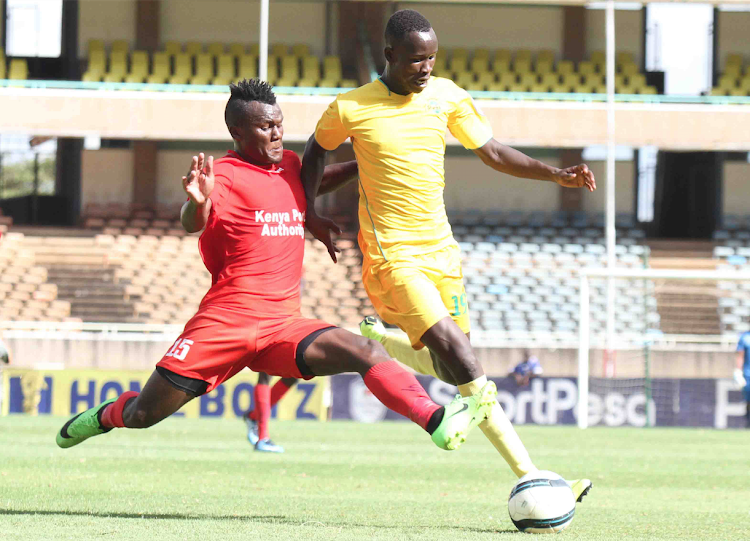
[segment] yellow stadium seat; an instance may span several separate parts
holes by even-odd
[[[625,76],[621,74],[617,74],[616,76],[615,74],[615,86],[618,87],[622,87],[626,85],[626,78]]]
[[[273,85],[280,78],[279,67],[279,61],[278,57],[273,55],[268,55],[267,72],[267,81]]]
[[[640,71],[637,65],[632,63],[624,63],[617,66],[619,72],[625,75],[631,75],[639,73]]]
[[[210,84],[211,80],[208,76],[202,75],[196,75],[192,77],[191,77],[187,84],[194,85],[206,85]]]
[[[450,62],[450,70],[454,72],[463,72],[468,70],[468,62],[467,57],[457,56],[459,57],[453,56]]]
[[[248,53],[255,56],[259,56],[259,52],[260,52],[258,43],[254,43],[250,45]]]
[[[496,74],[492,72],[485,72],[477,74],[477,82],[478,82],[486,86],[488,86],[495,83],[496,79]]]
[[[356,88],[360,85],[358,85],[358,81],[353,79],[344,79],[340,81],[340,87],[343,88]]]
[[[317,82],[320,78],[320,62],[318,58],[313,56],[306,56],[302,58],[302,79],[309,81],[314,81],[317,85]]]
[[[113,51],[110,55],[110,61],[109,66],[108,75],[119,76],[123,79],[127,71],[127,66],[126,51],[117,50],[119,51]]]
[[[553,70],[553,62],[544,58],[543,60],[537,60],[535,68],[537,73],[544,74],[551,73]]]
[[[750,76],[745,76],[745,77],[738,80],[738,88],[745,90],[750,90]]]
[[[227,81],[231,82],[235,80],[236,75],[235,70],[235,57],[230,54],[221,54],[217,60],[217,73],[215,78],[213,84],[228,84]]]
[[[107,83],[118,83],[123,82],[124,76],[124,72],[117,72],[115,73],[108,73],[103,77],[103,81]]]
[[[550,87],[550,91],[554,93],[571,93],[571,88],[573,87],[563,84],[559,84]]]
[[[294,44],[291,48],[292,55],[293,55],[299,58],[303,58],[309,56],[309,47],[307,44],[300,43]]]
[[[652,86],[645,86],[638,89],[638,93],[640,94],[649,95],[655,95],[658,93],[656,87]]]
[[[480,73],[484,72],[489,71],[489,57],[474,57],[471,61],[470,66],[470,70],[475,73]]]
[[[296,81],[299,77],[299,62],[298,57],[288,55],[281,57],[281,74],[282,78]]]
[[[463,47],[459,47],[452,50],[452,54],[451,58],[454,59],[459,58],[463,58],[468,59],[469,54],[467,49]]]
[[[629,76],[628,81],[629,85],[639,89],[647,86],[646,77],[642,73],[637,73]]]
[[[124,81],[124,82],[129,83],[143,83],[146,77],[146,75],[145,74],[137,73],[131,74],[133,73],[130,73],[125,76]]]
[[[743,97],[748,95],[748,93],[746,90],[738,88],[733,88],[735,89],[731,89],[728,93],[729,96],[736,97]]]
[[[481,58],[485,59],[489,62],[490,57],[490,53],[489,49],[485,48],[478,48],[474,50],[472,58],[474,59]]]
[[[569,73],[561,77],[562,85],[569,87],[575,87],[581,84],[581,78],[579,74],[573,73]]]
[[[228,48],[229,54],[235,57],[240,57],[245,54],[245,46],[240,43],[231,43]]]
[[[581,75],[586,76],[590,74],[596,73],[596,66],[593,62],[589,61],[583,61],[578,64],[578,71]]]
[[[192,76],[192,59],[189,53],[186,52],[177,54],[174,59],[175,62],[174,73],[169,79],[169,84],[187,84],[187,82]]]
[[[563,60],[557,63],[557,72],[562,75],[570,74],[575,72],[575,66],[574,62],[567,60]]]
[[[223,54],[225,49],[224,44],[219,42],[210,42],[207,47],[207,53],[215,57],[217,57]]]
[[[506,49],[499,49],[494,53],[493,63],[506,61],[509,63],[511,62],[512,56],[510,51]]]
[[[502,83],[495,82],[495,83],[488,85],[487,88],[488,91],[499,92],[503,92],[507,91],[508,87],[508,85],[500,84]]]
[[[516,51],[515,56],[515,60],[516,62],[521,61],[527,61],[531,64],[532,58],[532,54],[530,50],[522,49]]]
[[[238,74],[240,78],[250,79],[258,77],[258,61],[255,55],[246,54],[239,57],[239,70]]]
[[[297,85],[297,79],[295,78],[288,78],[282,77],[274,82],[274,86],[281,87],[293,87]]]
[[[203,49],[203,44],[200,42],[191,41],[186,43],[184,48],[185,52],[192,57],[194,57],[202,53]]]
[[[470,91],[484,91],[486,87],[483,83],[475,81],[464,86],[465,90]]]
[[[191,84],[207,84],[208,81],[214,78],[213,56],[208,53],[201,53],[196,58],[195,76],[190,80]]]
[[[558,74],[548,73],[541,76],[541,84],[550,87],[557,86],[560,82],[560,77]]]
[[[112,42],[111,51],[114,52],[121,52],[127,54],[129,47],[129,43],[125,40],[116,40]]]
[[[727,94],[726,90],[716,87],[710,91],[710,95],[713,96],[726,96]]]
[[[732,89],[737,87],[737,78],[725,75],[720,77],[718,83],[718,87],[728,91]]]
[[[104,41],[100,39],[90,39],[88,42],[88,52],[90,56],[93,51],[99,51],[103,53],[105,52],[105,48]]]
[[[590,56],[590,61],[597,65],[604,65],[606,62],[606,56],[604,51],[593,51]]]
[[[549,88],[545,85],[541,84],[535,84],[530,86],[528,91],[530,92],[539,93],[545,93],[549,92]]]
[[[525,87],[529,87],[538,84],[538,78],[537,74],[531,73],[524,73],[519,75],[519,84]]]
[[[96,72],[92,72],[87,71],[83,75],[81,80],[84,82],[101,82],[103,77],[103,73]],[[1,77],[0,78],[5,79],[5,65],[0,63],[0,73]]]
[[[170,60],[169,53],[165,52],[157,52],[153,54],[152,60],[153,64],[151,72],[151,75],[162,77],[165,79],[169,76],[170,72]]]
[[[170,57],[174,56],[182,52],[182,47],[180,43],[176,41],[167,41],[164,45],[164,50],[167,54]]]
[[[274,56],[281,57],[285,56],[289,54],[289,47],[285,44],[273,44],[270,48],[269,54]]]
[[[493,63],[492,68],[493,72],[498,74],[511,71],[510,60],[506,58],[496,58]]]
[[[737,65],[742,66],[743,62],[743,58],[742,54],[736,53],[731,53],[726,55],[725,66],[733,65]]]
[[[517,58],[514,62],[514,71],[520,74],[523,73],[531,72],[531,60],[523,58]]]
[[[433,72],[442,73],[447,71],[447,66],[446,57],[439,51],[436,57],[435,62],[433,68]]]
[[[469,85],[476,81],[473,73],[466,71],[462,71],[455,74],[454,80],[457,85],[464,88]]]
[[[551,50],[541,50],[537,55],[537,63],[542,62],[549,62],[550,64],[554,64],[555,58],[555,53]]]
[[[148,53],[145,51],[134,51],[131,55],[131,63],[129,75],[143,79],[148,75],[149,69],[149,62]]]
[[[95,74],[101,76],[106,70],[106,58],[104,50],[94,50],[89,52],[89,59],[87,73],[94,75]]]
[[[317,80],[313,79],[303,79],[305,78],[298,80],[297,85],[299,87],[316,87],[318,82]]]
[[[730,76],[735,78],[739,78],[742,72],[741,65],[731,64],[733,65],[727,65],[722,75]]]
[[[169,77],[168,73],[153,73],[147,77],[145,82],[149,84],[165,84]]]
[[[500,73],[497,80],[500,85],[507,88],[517,83],[517,74],[510,72]]]
[[[592,85],[591,88],[591,93],[598,94],[606,94],[606,87],[603,85]]]
[[[590,74],[585,77],[585,83],[590,86],[602,86],[606,85],[606,81],[604,75],[598,74]]]
[[[323,65],[324,79],[329,80],[335,80],[337,81],[342,78],[342,72],[341,61],[338,56],[326,56],[323,61]]]
[[[637,94],[636,89],[629,85],[623,84],[621,85],[616,85],[616,93],[619,94],[624,94],[628,95]]]
[[[635,61],[632,52],[622,51],[616,53],[616,63],[618,64],[633,63],[634,65]]]
[[[319,82],[318,86],[322,88],[337,88],[338,86],[339,80],[337,79],[324,79]]]

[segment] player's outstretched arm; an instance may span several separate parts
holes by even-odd
[[[325,245],[333,261],[337,261],[336,252],[341,251],[336,247],[331,235],[331,231],[340,234],[341,230],[332,220],[319,216],[315,209],[314,202],[319,191],[325,168],[325,158],[327,151],[317,143],[313,134],[308,141],[303,158],[301,170],[301,178],[305,192],[307,203],[305,222],[306,227],[314,237]]]
[[[352,161],[339,163],[326,166],[324,172],[317,194],[319,196],[338,190],[358,177],[358,168],[356,160]]]
[[[512,148],[502,144],[492,138],[484,146],[473,150],[475,154],[487,165],[498,171],[517,177],[555,182],[565,187],[578,188],[584,187],[592,192],[597,188],[594,176],[587,165],[583,164],[563,169],[552,167],[532,158]]]
[[[209,156],[207,160],[201,152],[198,156],[193,156],[190,169],[187,175],[182,177],[183,188],[187,194],[189,199],[183,206],[181,210],[181,222],[185,230],[189,233],[198,232],[204,228],[208,220],[212,204],[210,196],[214,186],[213,156]]]

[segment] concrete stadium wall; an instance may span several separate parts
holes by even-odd
[[[87,150],[82,151],[82,162],[81,179],[82,187],[81,204],[83,209],[90,203],[100,204],[109,203],[117,203],[126,205],[132,202],[133,188],[134,154],[131,149],[102,149],[97,151]]]
[[[744,55],[744,59],[746,63],[750,61],[750,52],[747,45],[748,41],[747,34],[750,27],[750,12],[731,12],[719,11],[718,22],[719,41],[718,45],[719,55],[719,68],[723,69],[727,53],[739,53]]]
[[[136,0],[86,0],[79,3],[79,22],[78,26],[79,48],[79,57],[83,58],[87,57],[87,44],[90,39],[103,39],[107,42],[118,39],[127,40],[132,50],[135,46],[136,34]]]
[[[746,215],[750,213],[750,163],[734,162],[727,162],[724,166],[723,207],[723,212],[727,214],[733,214]]]

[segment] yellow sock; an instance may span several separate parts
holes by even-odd
[[[478,426],[503,457],[514,472],[519,478],[537,469],[533,464],[527,451],[501,406],[496,402],[492,409],[489,417]],[[471,382],[458,386],[461,396],[468,396],[479,392],[487,382],[486,376],[482,376]]]
[[[423,348],[419,350],[413,349],[408,337],[391,333],[386,333],[381,340],[381,342],[390,356],[410,367],[419,373],[437,377],[434,367],[432,358],[427,348]]]

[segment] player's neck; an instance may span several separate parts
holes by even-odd
[[[384,71],[380,78],[380,80],[384,83],[391,93],[393,93],[404,96],[408,96],[412,93],[406,88],[402,87],[393,81],[389,73],[388,67],[387,65]]]

